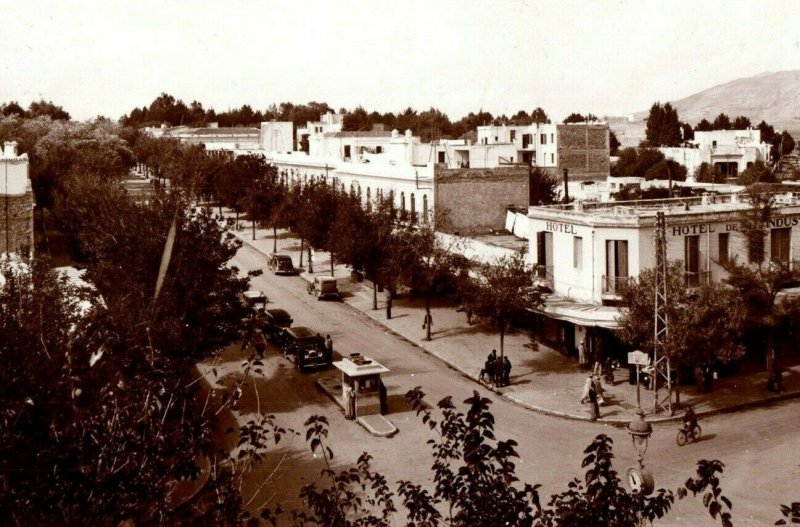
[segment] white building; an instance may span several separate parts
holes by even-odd
[[[757,129],[746,130],[721,130],[702,132],[695,132],[694,140],[688,142],[690,146],[684,147],[662,147],[658,149],[667,157],[685,166],[690,177],[694,174],[695,170],[704,162],[717,167],[727,177],[735,177],[756,161],[767,162],[770,146],[766,143],[761,142],[761,132]]]
[[[16,141],[6,141],[0,149],[0,256],[6,255],[20,254],[23,250],[32,251],[34,247],[33,226],[33,216],[34,200],[29,173],[29,161],[27,153],[18,155]]]
[[[619,286],[644,270],[655,266],[655,221],[657,211],[666,213],[667,259],[683,261],[687,286],[697,285],[710,280],[719,281],[727,275],[719,262],[735,256],[741,261],[748,261],[744,235],[740,231],[740,214],[751,207],[743,194],[611,203],[582,203],[530,208],[528,215],[530,234],[530,261],[535,267],[536,281],[552,290],[539,321],[539,332],[544,339],[573,353],[584,338],[593,347],[612,348],[616,338],[610,330],[617,328]],[[800,255],[800,201],[792,192],[778,197],[766,242],[766,259],[796,268]]]
[[[185,126],[171,127],[164,125],[160,127],[148,127],[144,129],[145,133],[157,138],[159,137],[174,138],[185,144],[202,145],[206,151],[216,153],[246,153],[261,152],[263,132],[257,128],[245,127],[218,127],[216,123],[211,123],[208,127],[196,128],[190,128]]]

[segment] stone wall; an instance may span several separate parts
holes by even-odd
[[[528,166],[515,166],[492,169],[454,169],[437,171],[434,180],[435,209],[437,213],[446,209],[451,226],[448,230],[464,235],[482,233],[505,229],[506,212],[509,205],[513,206],[527,208],[529,196]]]
[[[565,167],[569,170],[569,176],[571,180],[605,179],[608,175],[610,170],[609,145],[609,130],[607,125],[601,124],[584,125],[557,125],[558,141],[558,172],[562,174]]]
[[[33,251],[33,194],[29,192],[21,196],[0,196],[0,253],[21,253],[23,249]]]

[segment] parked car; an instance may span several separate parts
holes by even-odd
[[[326,349],[323,337],[319,334],[306,327],[299,326],[290,328],[285,330],[283,348],[285,353],[293,359],[297,368],[302,372],[310,368],[321,367],[326,368],[332,364],[332,357]]]
[[[339,300],[340,296],[338,291],[337,280],[333,277],[315,277],[313,285],[313,290],[318,300]]]
[[[251,313],[257,315],[263,312],[268,302],[268,299],[262,291],[254,290],[249,290],[241,293],[240,298],[242,305],[249,309]]]
[[[267,338],[276,345],[281,346],[283,342],[285,330],[291,327],[293,320],[291,316],[286,310],[276,308],[274,309],[268,309],[264,311],[262,331]]]
[[[275,253],[270,255],[268,262],[268,268],[272,270],[276,275],[285,274],[294,274],[296,273],[291,256],[284,254],[279,254]]]

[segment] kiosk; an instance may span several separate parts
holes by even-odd
[[[351,419],[376,414],[383,414],[386,402],[385,390],[380,378],[382,373],[388,373],[389,369],[383,366],[374,360],[356,353],[339,361],[333,362],[333,366],[342,371],[342,404],[345,410],[346,418]]]

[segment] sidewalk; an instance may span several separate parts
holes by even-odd
[[[422,299],[398,298],[393,301],[391,320],[386,319],[384,294],[378,294],[378,310],[372,310],[372,290],[370,282],[355,283],[350,280],[350,270],[338,263],[334,268],[334,275],[339,281],[342,300],[401,337],[433,355],[478,383],[478,375],[490,350],[500,348],[499,335],[484,323],[467,324],[466,316],[450,303],[436,300],[432,306],[433,331],[431,341],[424,341],[425,332],[422,328],[424,304]],[[590,406],[580,402],[582,388],[588,372],[582,369],[575,360],[541,344],[532,344],[526,331],[514,330],[505,336],[504,349],[512,364],[509,387],[496,388],[480,383],[514,402],[535,411],[571,419],[589,420]],[[701,393],[692,386],[681,386],[680,395],[682,406],[692,404],[698,417],[728,412],[800,396],[800,364],[786,369],[783,377],[785,392],[777,394],[766,391],[766,372],[733,375],[716,380],[712,393]],[[637,405],[636,385],[629,385],[627,368],[620,368],[616,373],[615,385],[603,384],[605,404],[600,407],[601,418],[596,422],[625,426],[632,418]],[[249,223],[243,222],[242,228],[234,233],[242,241],[266,255],[272,253],[273,238],[271,229],[256,229],[256,240],[253,242]],[[653,413],[653,391],[641,388],[641,405],[651,422],[679,420],[684,412],[677,407],[673,417]],[[289,254],[297,267],[300,241],[278,230],[277,252]],[[313,263],[314,273],[301,272],[300,276],[310,281],[316,276],[330,276],[330,258],[328,253],[316,252]],[[303,261],[307,265],[305,253]]]

